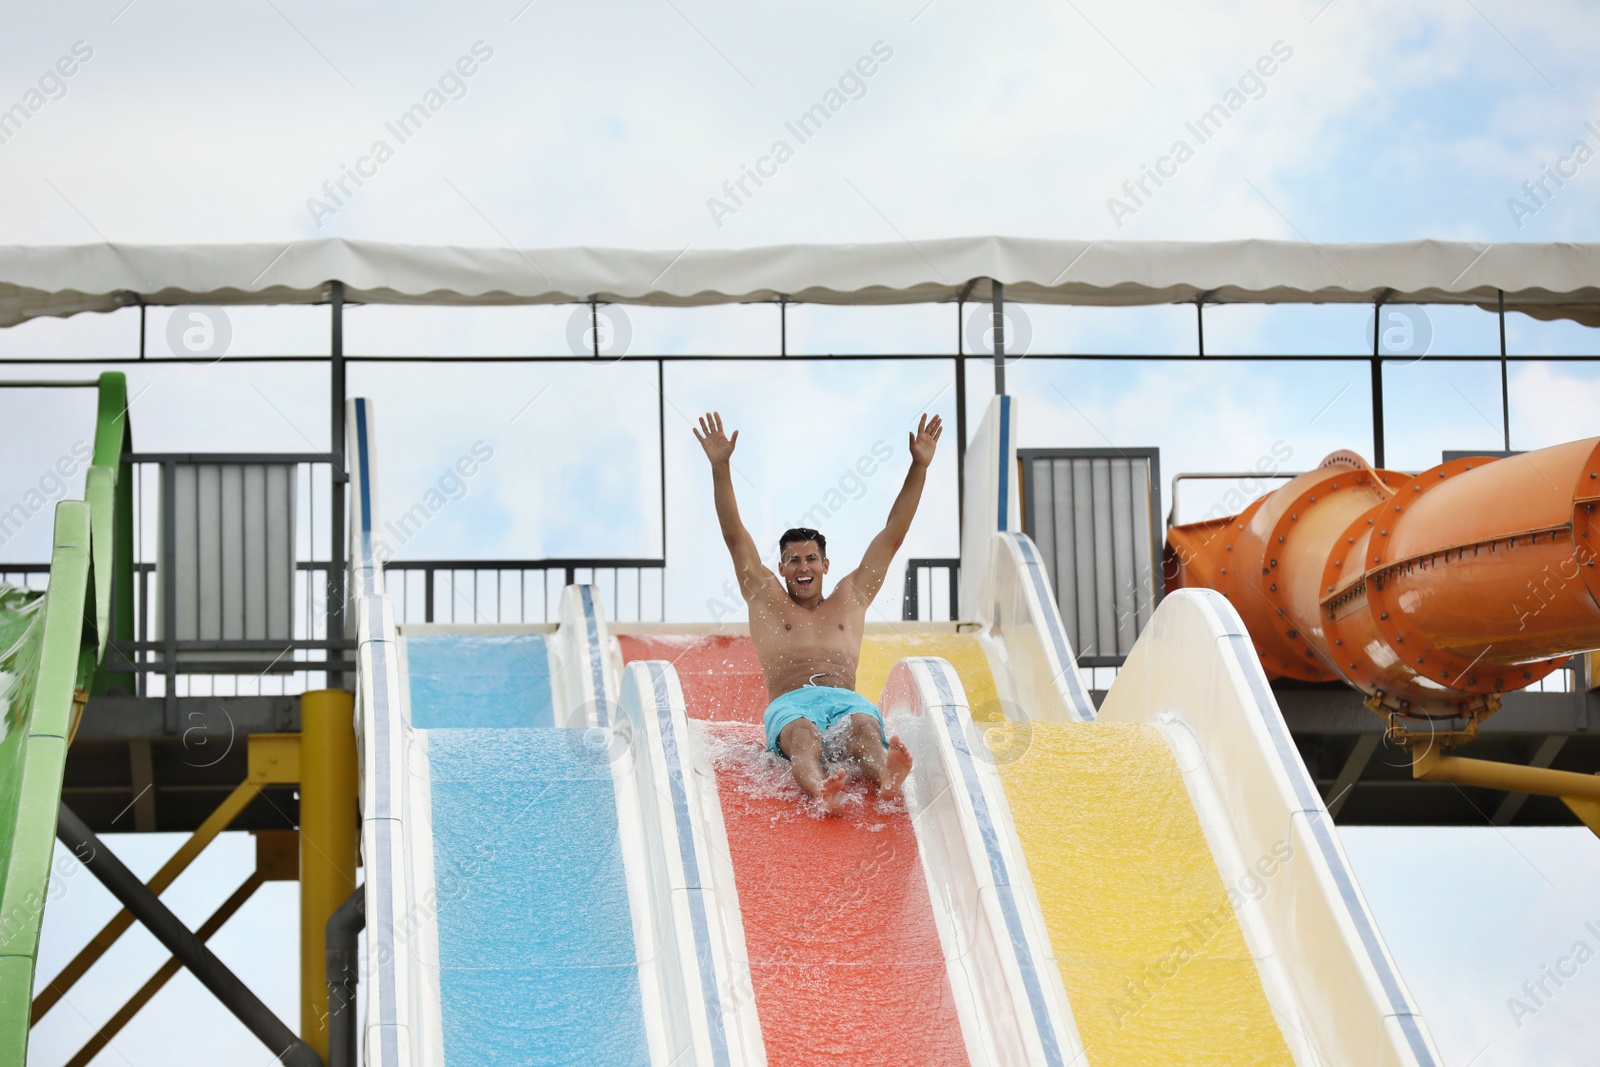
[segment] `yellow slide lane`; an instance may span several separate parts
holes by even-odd
[[[1000,720],[1005,718],[1000,709],[995,685],[985,652],[976,637],[968,634],[907,632],[903,633],[869,633],[865,636],[857,672],[857,692],[875,702],[880,699],[889,674],[895,663],[906,657],[936,656],[946,659],[956,671],[966,692],[973,717],[975,721]]]
[[[1009,723],[985,730],[992,748],[1088,1060],[1095,1067],[1137,1067],[1172,1062],[1177,1048],[1185,1065],[1292,1065],[1293,1061],[1276,1022],[1178,768],[1165,739],[1152,726],[1120,723]]]

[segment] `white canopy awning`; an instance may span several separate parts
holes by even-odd
[[[732,250],[645,251],[597,248],[536,249],[425,247],[333,238],[274,244],[192,245],[99,244],[0,248],[0,325],[135,305],[316,303],[327,300],[330,281],[341,281],[350,303],[470,306],[586,302],[687,306],[778,300],[845,305],[886,305],[990,298],[988,278],[1003,282],[1007,301],[1098,306],[1129,306],[1180,303],[1374,303],[1471,304],[1493,309],[1502,290],[1506,307],[1544,320],[1565,319],[1600,328],[1600,244],[1487,244],[1441,241],[1321,245],[1273,240],[1210,242],[1094,242],[997,237],[973,237],[879,244],[774,246]]]

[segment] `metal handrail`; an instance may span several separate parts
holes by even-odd
[[[920,559],[908,559],[906,568],[903,600],[902,621],[918,621],[920,617],[920,602],[919,575],[923,572],[944,569],[948,572],[949,586],[949,621],[959,621],[959,580],[960,558],[925,558]]]

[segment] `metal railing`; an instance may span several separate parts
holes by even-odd
[[[355,669],[353,636],[343,636],[344,563],[334,535],[344,527],[329,504],[342,493],[343,474],[331,457],[319,453],[127,454],[122,457],[132,481],[133,581],[133,634],[116,634],[107,651],[106,670],[112,674],[134,675],[134,692],[141,696],[234,696],[289,695],[340,683],[344,673]],[[177,563],[179,558],[174,473],[184,465],[281,465],[294,467],[292,508],[293,572],[288,576],[287,617],[270,638],[179,638]],[[219,615],[241,594],[219,579],[214,589],[197,577],[193,579]],[[216,532],[195,515],[193,533],[198,537]]]
[[[605,558],[559,558],[539,560],[438,561],[392,561],[385,564],[386,586],[400,623],[438,623],[489,624],[550,623],[559,615],[559,600],[564,587],[579,581],[595,584],[604,599],[607,617],[615,621],[665,621],[665,561],[661,559]],[[645,582],[646,571],[655,571],[655,579]]]
[[[902,621],[933,621],[941,618],[940,601],[944,601],[949,621],[959,620],[959,580],[960,560],[956,558],[929,558],[925,559],[909,559],[906,566],[902,617]],[[947,584],[936,581],[935,572],[941,570],[947,572]]]
[[[0,563],[0,583],[8,584],[16,588],[34,591],[43,591],[47,585],[50,568],[50,563]]]

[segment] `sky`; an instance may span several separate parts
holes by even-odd
[[[959,4],[952,0],[773,8],[683,0],[557,5],[544,0],[443,5],[93,0],[11,12],[0,40],[0,111],[24,103],[27,122],[0,130],[0,244],[269,242],[323,236],[480,247],[730,248],[796,242],[874,243],[992,234],[1071,239],[1600,241],[1599,9],[1583,3],[1379,2]],[[780,340],[773,306],[607,310],[627,349],[602,365],[353,363],[348,389],[375,402],[383,510],[404,511],[477,445],[493,453],[462,492],[399,549],[408,559],[667,554],[665,612],[678,620],[710,619],[731,571],[716,534],[707,469],[687,427],[713,407],[741,430],[736,487],[746,521],[763,545],[841,483],[848,502],[830,518],[830,555],[854,563],[898,490],[898,460],[859,485],[846,476],[880,441],[903,457],[904,435],[924,410],[955,421],[952,361],[819,363],[690,362],[657,369],[638,355],[776,353]],[[1600,970],[1587,966],[1532,1016],[1513,1017],[1507,1001],[1590,932],[1600,848],[1585,830],[1342,828],[1341,834],[1401,968],[1451,1065],[1583,1062],[1600,1038]],[[1023,446],[1158,446],[1163,474],[1250,468],[1267,455],[1300,470],[1340,447],[1371,453],[1370,386],[1363,363],[1185,364],[1027,358],[1072,353],[1188,354],[1196,349],[1193,308],[1102,309],[1013,306],[1013,337],[1031,336],[1007,375]],[[224,308],[225,352],[183,346],[188,317],[150,308],[143,337],[153,365],[128,367],[135,446],[143,450],[316,451],[328,447],[327,370],[315,364],[229,362],[229,356],[326,352],[327,308]],[[1439,358],[1499,351],[1496,316],[1470,308],[1399,309],[1383,324],[1391,350],[1418,357],[1385,369],[1388,465],[1422,470],[1447,449],[1501,447],[1499,366]],[[346,312],[346,351],[363,355],[568,353],[575,309],[358,308]],[[0,389],[0,504],[81,494],[81,471],[58,482],[51,472],[93,429],[90,391]],[[182,975],[95,1062],[103,1064],[254,1062],[260,1046]],[[952,355],[962,328],[955,307],[799,308],[788,309],[788,351]],[[1207,353],[1354,355],[1370,350],[1371,312],[1357,307],[1207,308]],[[1510,443],[1525,449],[1596,434],[1600,367],[1534,360],[1509,367]],[[97,360],[139,353],[139,312],[131,309],[0,329],[0,359],[52,357],[76,365],[4,365],[0,379],[93,377]],[[293,923],[294,886],[270,884],[216,939],[217,950],[288,1019],[295,1015],[293,950],[271,932]],[[151,941],[136,933],[34,1032],[32,1064],[58,1065],[160,960]],[[78,871],[48,913],[39,974],[53,974],[111,907],[104,891]],[[944,446],[903,556],[954,556],[957,544],[954,450]],[[245,876],[249,842],[225,840],[167,894],[196,923]],[[736,203],[725,189],[790,137],[785,126],[833,91],[846,99],[832,122],[777,163],[777,175]],[[1552,357],[1598,354],[1596,331],[1507,316],[1510,352]],[[0,561],[47,558],[48,509],[0,547]],[[146,875],[177,845],[172,837],[117,835],[114,845]],[[1236,92],[1242,102],[1223,131],[1199,144],[1184,125]],[[433,92],[443,101],[428,123],[402,140],[388,128]],[[1163,186],[1127,191],[1182,140],[1190,147]],[[973,424],[989,399],[989,370],[973,361],[967,379]],[[1181,518],[1195,517],[1227,489],[1185,490]],[[660,515],[659,426],[665,425],[666,529]],[[339,178],[358,165],[374,176],[335,197]],[[876,610],[894,617],[894,575]]]

